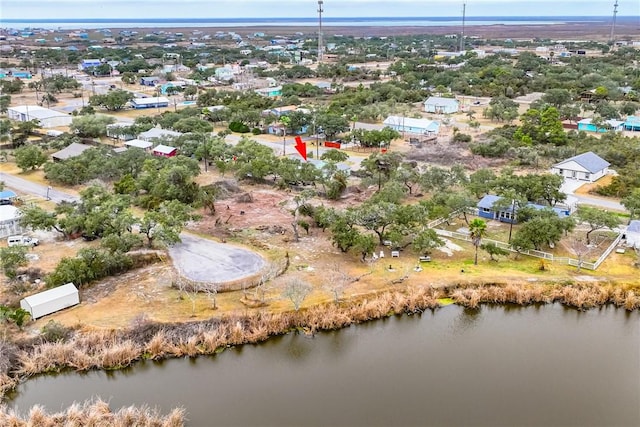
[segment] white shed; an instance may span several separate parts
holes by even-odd
[[[72,306],[79,303],[79,294],[78,290],[72,282],[40,293],[26,297],[20,301],[21,308],[29,312],[33,320],[41,317]]]

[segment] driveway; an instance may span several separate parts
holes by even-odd
[[[237,280],[257,273],[264,267],[265,262],[261,256],[251,251],[244,249],[198,237],[187,233],[181,233],[182,242],[171,247],[168,251],[181,274],[190,280],[199,282],[222,283]]]
[[[40,197],[45,198],[49,197],[49,199],[57,203],[64,201],[72,202],[80,200],[78,196],[63,192],[52,187],[48,187],[7,173],[0,173],[0,181],[4,182],[5,186],[17,192]]]
[[[578,189],[588,182],[565,178],[560,190],[562,192],[568,195],[571,195],[576,198],[579,204],[590,205],[605,209],[626,212],[626,209],[619,202],[612,200],[595,196],[582,195],[574,194]]]

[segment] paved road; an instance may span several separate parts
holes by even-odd
[[[594,196],[580,195],[574,193],[583,185],[587,182],[565,178],[564,182],[561,187],[560,190],[566,194],[575,197],[580,204],[590,205],[610,210],[626,212],[626,209],[618,202],[611,200]]]
[[[23,193],[34,196],[38,196],[44,198],[48,197],[54,202],[59,203],[63,201],[67,201],[71,202],[75,201],[79,201],[79,197],[68,193],[63,192],[54,188],[45,186],[7,173],[0,173],[0,181],[4,182],[5,186],[19,193]]]
[[[264,260],[256,253],[247,250],[201,238],[187,233],[181,233],[182,242],[171,247],[169,251],[174,263],[178,268],[182,275],[193,281],[213,283],[222,283],[232,281],[255,274],[263,268],[265,264]]]

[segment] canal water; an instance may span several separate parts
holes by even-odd
[[[26,412],[33,404],[42,404],[49,410],[58,410],[96,395],[110,402],[112,409],[133,404],[160,407],[165,414],[176,405],[186,408],[189,426],[583,426],[640,426],[640,315],[609,307],[583,312],[556,305],[530,307],[486,306],[474,311],[452,306],[417,316],[399,316],[311,336],[292,334],[274,338],[264,343],[233,348],[216,356],[140,363],[127,370],[114,372],[69,373],[37,377],[20,386],[8,405]]]

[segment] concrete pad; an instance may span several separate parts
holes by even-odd
[[[266,263],[261,256],[254,252],[244,249],[198,237],[187,233],[181,233],[182,242],[171,247],[169,251],[174,263],[182,275],[193,281],[213,283],[222,283],[236,280],[253,275],[261,270]]]

